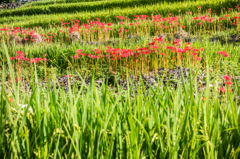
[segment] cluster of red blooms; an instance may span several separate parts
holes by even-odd
[[[222,77],[225,79],[226,85],[232,85],[231,78],[228,76],[226,75]]]
[[[18,27],[16,27],[12,29],[9,28],[11,27],[7,27],[5,28],[1,28],[0,31],[5,31],[5,34],[8,35],[19,36],[20,34],[20,37],[26,41],[28,40],[35,41],[36,37],[37,39],[37,34],[34,34],[37,32],[34,30],[30,30],[29,28],[25,29],[21,29]],[[41,38],[42,37],[46,36],[44,34],[40,34]],[[29,38],[30,36],[30,40]]]
[[[239,14],[236,16],[235,16],[231,19],[229,14],[224,15],[223,17],[219,17],[217,20],[215,17],[209,17],[209,15],[205,15],[200,17],[195,17],[192,19],[197,20],[203,21],[201,22],[199,22],[198,25],[202,25],[203,24],[202,22],[207,22],[211,23],[215,20],[222,21],[222,20],[226,20],[230,21],[230,22],[239,18],[240,18]],[[235,8],[239,10],[240,8],[239,6],[235,6]],[[208,11],[208,13],[211,13],[211,8],[209,8]],[[236,25],[236,22],[232,22],[232,25]],[[188,14],[192,14],[191,10],[190,12],[189,10]],[[233,9],[232,8],[228,8],[229,11]],[[216,14],[215,12],[214,14]]]
[[[221,51],[217,52],[219,55],[223,55],[225,57],[229,57],[229,54],[225,51]]]
[[[173,27],[173,25],[180,25],[179,21],[178,23],[179,17],[171,17],[161,18],[161,15],[154,15],[156,16],[152,16],[153,23],[156,25],[159,25],[157,24],[162,23],[159,27],[163,29],[167,28],[169,25],[169,27]],[[183,28],[184,28],[184,26],[180,26]]]
[[[169,50],[174,53],[178,53],[179,54],[181,59],[182,59],[182,54],[188,52],[194,57],[192,58],[198,61],[202,59],[198,56],[200,51],[204,51],[203,50],[202,48],[197,49],[192,47],[190,43],[186,43],[188,44],[183,48],[179,47],[182,46],[181,41],[180,39],[176,39],[172,44],[176,46],[164,46],[169,42],[164,41],[162,37],[158,37],[160,38],[155,38],[154,41],[149,43],[148,46],[139,48],[137,47],[135,51],[130,49],[126,49],[112,48],[108,46],[107,46],[105,51],[101,51],[101,50],[97,48],[93,50],[93,53],[92,53],[87,54],[82,52],[84,51],[80,49],[76,51],[78,53],[71,58],[75,59],[79,59],[81,57],[88,57],[92,59],[105,58],[103,57],[109,58],[112,60],[120,59],[121,58],[134,57],[134,61],[137,61],[138,56],[139,57],[143,60],[144,60],[144,56],[153,53],[158,53],[157,49],[161,48],[167,50]],[[159,54],[163,55],[165,54],[161,53]]]
[[[232,85],[231,78],[228,76],[226,75],[222,77],[225,79],[226,86],[227,85],[229,86]],[[220,90],[220,92],[224,92],[225,94],[226,90],[224,87],[222,87],[218,90]],[[228,90],[229,91],[231,91],[230,87]]]
[[[63,31],[62,27],[58,32],[59,33],[52,33],[48,32],[45,36],[45,34],[39,34],[45,39],[42,39],[49,43],[53,42],[54,38],[53,37],[54,35],[57,39],[57,35],[66,34],[67,32],[72,33],[76,31],[80,33],[84,32],[89,33],[91,28],[91,32],[95,32],[97,28],[101,29],[103,33],[109,31],[107,30],[112,30],[111,26],[114,24],[110,23],[102,23],[99,18],[94,18],[97,20],[91,20],[93,21],[88,20],[88,23],[83,23],[85,24],[80,25],[80,20],[75,20],[71,19],[71,23],[67,22],[64,22],[63,19],[60,19],[61,23],[61,25],[64,29]],[[179,22],[179,17],[168,17],[162,18],[161,15],[157,15],[149,17],[150,16],[144,15],[135,15],[133,20],[135,21],[133,22],[128,23],[129,26],[133,26],[133,25],[137,28],[145,19],[150,18],[151,18],[154,25],[157,25],[157,28],[161,28],[163,29],[168,28],[172,28],[173,26],[177,26],[177,25],[183,28],[185,26],[181,26]],[[206,22],[212,23],[215,20],[221,21],[223,20],[227,20],[232,22],[232,26],[237,24],[236,20],[240,18],[240,15],[238,14],[232,17],[228,14],[227,14],[222,17],[218,18],[212,17],[209,15],[204,15],[199,17],[195,17],[192,19],[196,20],[198,25],[202,25]],[[32,38],[30,39],[35,42],[35,37],[34,30],[30,30],[29,28],[25,29],[21,29],[18,27],[13,28],[15,29],[10,29],[10,27],[5,27],[7,28],[1,28],[0,31],[5,31],[3,32],[7,35],[21,36],[24,40],[30,40],[27,38],[29,34]],[[116,16],[117,19],[121,20],[120,25],[121,23],[121,25],[118,32],[120,35],[129,31],[122,25],[126,22],[132,19],[123,16]],[[240,9],[239,5],[234,7],[239,10]],[[207,12],[211,13],[211,8],[209,8]],[[191,10],[187,13],[192,14]],[[231,11],[232,8],[227,9]]]
[[[18,60],[18,64],[21,64],[21,61],[28,61],[30,63],[37,63],[43,61],[48,61],[48,59],[44,58],[34,58],[32,59],[26,58],[24,53],[20,51],[16,51],[16,54],[18,54],[14,57],[10,57],[10,60],[15,60],[13,59]]]

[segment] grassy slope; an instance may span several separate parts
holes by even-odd
[[[88,19],[93,19],[97,17],[103,21],[116,22],[115,16],[123,15],[124,16],[128,16],[132,19],[134,15],[140,14],[144,14],[148,15],[157,14],[165,15],[169,13],[172,13],[179,16],[179,9],[181,13],[185,13],[190,10],[196,10],[197,6],[202,6],[202,10],[207,10],[208,8],[212,8],[212,12],[215,12],[219,14],[221,13],[223,7],[229,8],[234,6],[238,4],[238,0],[219,0],[213,1],[209,0],[207,1],[186,2],[182,3],[182,2],[167,4],[159,4],[142,6],[131,8],[133,7],[128,7],[123,9],[121,8],[117,8],[101,10],[96,11],[92,12],[91,11],[85,12],[70,13],[66,13],[46,15],[23,16],[17,17],[4,17],[0,18],[0,23],[6,26],[11,26],[32,27],[36,27],[40,26],[44,28],[49,27],[49,24],[53,24],[60,25],[60,19],[70,22],[70,19],[79,19],[82,23],[86,23]]]

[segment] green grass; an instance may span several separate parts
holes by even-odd
[[[29,16],[31,15],[48,14],[69,13],[83,12],[84,11],[92,12],[104,9],[111,9],[116,7],[120,8],[133,7],[142,6],[150,4],[153,5],[157,3],[161,3],[161,1],[157,0],[150,0],[152,1],[146,0],[110,0],[112,1],[92,2],[71,3],[67,4],[55,4],[43,6],[39,6],[24,8],[20,8],[12,10],[5,10],[1,12],[0,11],[0,15],[1,17],[12,16],[20,16],[25,15]],[[170,0],[166,2],[162,0],[162,3],[166,4],[174,2],[176,3],[176,2],[175,0]],[[177,2],[182,2],[179,0]],[[184,1],[186,0],[181,0]]]
[[[55,4],[70,3],[75,3],[88,2],[103,1],[108,1],[106,0],[47,0],[43,1],[39,1],[31,2],[25,4],[20,7],[23,8],[31,6],[31,7],[34,6],[42,6]]]
[[[81,23],[86,23],[88,19],[100,18],[102,20],[100,21],[116,22],[115,16],[127,16],[131,18],[138,14],[144,14],[150,16],[156,14],[166,15],[170,13],[177,15],[188,12],[190,10],[196,10],[197,6],[202,6],[202,10],[207,10],[208,8],[212,8],[212,12],[220,14],[222,11],[223,6],[227,8],[233,7],[239,3],[237,0],[219,0],[215,1],[202,1],[178,3],[166,4],[161,4],[149,5],[138,7],[133,8],[135,9],[129,8],[123,8],[125,9],[117,8],[107,10],[103,10],[92,12],[85,12],[61,14],[41,15],[32,16],[12,17],[6,17],[0,18],[0,23],[5,25],[22,27],[26,28],[28,27],[32,28],[33,27],[37,27],[41,26],[43,28],[49,27],[49,24],[53,24],[60,25],[60,19],[63,19],[65,21],[70,21],[70,19],[77,19],[81,21]]]
[[[50,43],[17,45],[13,43],[6,45],[4,39],[0,39],[0,82],[0,158],[55,158],[91,158],[96,159],[108,158],[129,159],[142,158],[192,158],[196,159],[209,158],[239,158],[240,146],[240,118],[239,99],[240,93],[239,80],[235,80],[240,75],[240,45],[222,45],[218,43],[213,44],[207,41],[208,35],[235,33],[239,33],[239,26],[228,26],[227,20],[211,24],[218,29],[208,28],[208,23],[204,23],[201,28],[197,23],[200,21],[188,20],[193,17],[205,15],[207,9],[212,7],[212,13],[216,12],[215,18],[223,17],[227,13],[231,18],[236,15],[236,10],[228,12],[221,8],[235,7],[240,1],[228,0],[219,0],[213,1],[204,1],[149,5],[132,8],[118,8],[87,12],[57,14],[14,17],[1,17],[0,22],[3,26],[18,27],[24,28],[28,27],[33,28],[39,33],[49,35],[56,33],[59,39]],[[139,29],[130,31],[123,36],[117,34],[121,26],[115,16],[123,15],[132,18],[137,14],[155,15],[159,14],[169,16],[169,12],[182,17],[179,21],[188,31],[191,26],[195,35],[206,35],[206,39],[190,44],[195,48],[201,48],[205,50],[198,52],[199,61],[194,60],[195,55],[191,55],[194,50],[181,54],[165,48],[172,45],[176,48],[182,48],[187,45],[177,46],[170,43],[158,44],[159,48],[154,53],[144,54],[128,57],[126,61],[116,60],[112,62],[107,57],[102,60],[88,58],[72,59],[78,49],[82,49],[87,55],[92,54],[94,49],[106,50],[102,45],[72,44],[60,39],[59,30],[67,30],[72,24],[66,28],[60,27],[60,18],[69,23],[72,18],[81,20],[80,24],[88,23],[88,19],[100,18],[105,23],[114,22],[112,38],[121,42],[115,44],[114,48],[125,49],[131,49],[134,53],[138,47],[151,47],[147,44],[152,41],[152,36],[157,34],[151,19],[141,21]],[[157,88],[149,88],[147,92],[140,75],[140,80],[137,93],[133,93],[137,81],[126,77],[138,75],[134,70],[150,67],[149,70],[154,70],[155,64],[166,69],[178,66],[189,68],[191,72],[188,74],[187,81],[178,80],[178,88],[173,88],[170,84],[165,85],[159,80]],[[80,85],[74,82],[67,92],[55,85],[51,88],[51,81],[57,81],[56,77],[62,75],[76,75],[84,79],[92,75],[90,84],[83,83]],[[117,84],[113,87],[107,85],[107,76],[115,71],[117,77],[122,69],[124,73],[119,75],[128,81],[127,90],[122,86]],[[27,58],[46,57],[50,61],[36,63],[20,62],[20,60],[9,60],[16,55],[16,51],[22,51]],[[20,77],[29,81],[32,92],[24,91],[22,82],[13,82]],[[127,41],[125,35],[140,33],[140,42]],[[223,75],[229,75],[235,78],[231,86],[223,85]],[[47,77],[47,88],[37,85]],[[221,56],[216,52],[225,50],[230,57]],[[202,73],[206,75],[199,83],[197,76]],[[104,80],[103,84],[99,86],[94,80]],[[101,28],[97,28],[100,39],[103,33]],[[203,13],[198,13],[197,6],[202,6]],[[0,38],[8,36],[7,31],[3,31]],[[133,70],[130,75],[125,71],[128,67]],[[193,16],[185,15],[189,10],[193,11]],[[218,90],[222,86],[227,90],[225,93]],[[207,87],[199,91],[198,87],[203,87],[205,81]],[[137,62],[141,57],[145,57],[144,62]],[[123,24],[124,29],[131,29],[128,25]],[[88,35],[81,35],[85,41]],[[87,70],[82,74],[82,67]],[[102,69],[109,72],[102,74]],[[91,31],[89,35],[95,35]],[[110,70],[110,63],[113,71]],[[171,28],[167,31],[172,32]]]
[[[30,96],[26,93],[20,94],[19,85],[14,86],[16,91],[9,97],[6,92],[2,89],[0,96],[1,110],[0,115],[1,127],[0,131],[1,145],[1,156],[7,156],[29,158],[58,158],[62,157],[69,158],[140,158],[144,157],[151,158],[189,158],[213,158],[217,157],[234,158],[239,158],[239,153],[238,149],[240,141],[239,127],[239,101],[232,100],[234,96],[240,93],[239,87],[236,85],[237,90],[233,92],[229,92],[224,95],[220,95],[216,89],[209,88],[208,82],[206,91],[197,94],[196,79],[192,78],[190,83],[186,83],[180,84],[176,90],[161,85],[155,90],[151,90],[148,95],[144,95],[145,90],[142,83],[137,96],[131,97],[130,93],[132,90],[130,84],[128,91],[125,93],[119,85],[118,89],[119,93],[115,94],[103,84],[98,90],[94,83],[87,88],[84,84],[79,89],[75,88],[70,89],[67,93],[60,89],[53,88],[53,92],[36,87]],[[12,81],[15,77],[10,67],[7,71],[3,71],[2,78],[4,81],[5,73],[10,73]],[[38,80],[37,73],[32,65],[33,82]],[[5,56],[9,57],[6,47],[3,47]],[[26,104],[26,108],[21,108],[19,104]],[[9,98],[13,98],[13,102],[9,102]],[[208,73],[207,80],[209,83],[209,72]],[[8,60],[8,65],[10,66],[10,60]],[[194,98],[192,93],[196,93]],[[29,111],[30,107],[33,112]]]

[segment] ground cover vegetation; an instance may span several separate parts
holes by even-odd
[[[133,7],[140,6],[144,6],[148,4],[160,3],[159,2],[159,0],[153,0],[149,1],[143,0],[112,0],[110,1],[105,1],[97,2],[99,1],[88,3],[90,2],[78,3],[60,4],[56,4],[44,6],[37,6],[33,7],[21,8],[14,10],[7,10],[0,12],[0,16],[8,16],[15,15],[13,16],[29,15],[40,14],[44,14],[55,13],[53,14],[62,13],[70,13],[84,11],[89,11],[93,12],[97,10],[107,9],[110,8],[110,9],[115,7],[116,5],[120,8]],[[171,1],[166,2],[164,4],[171,3]]]
[[[58,25],[62,23],[60,23],[59,19],[70,22],[71,19],[79,19],[82,24],[87,23],[89,19],[99,18],[103,21],[112,22],[117,22],[115,17],[120,15],[124,16],[128,16],[130,18],[134,18],[135,15],[146,15],[150,16],[159,14],[164,16],[170,13],[175,15],[179,15],[180,13],[184,13],[188,12],[192,8],[197,8],[198,6],[202,6],[202,10],[206,10],[211,8],[213,13],[221,14],[224,7],[228,8],[232,8],[238,4],[238,0],[218,0],[216,1],[188,1],[183,3],[179,2],[179,3],[164,4],[158,3],[159,4],[150,5],[135,7],[119,8],[100,10],[93,12],[89,11],[85,12],[73,13],[66,13],[46,15],[21,16],[17,17],[7,16],[9,17],[3,17],[0,19],[0,23],[4,25],[12,26],[16,26],[26,28],[30,28],[42,26],[40,27],[44,28],[49,27],[49,24],[54,24]]]
[[[22,9],[7,11],[15,16],[1,17],[0,40],[1,77],[0,89],[0,157],[5,158],[238,158],[240,145],[239,118],[240,114],[239,103],[240,89],[239,85],[240,63],[240,9],[238,1],[220,0],[222,1],[193,1],[170,3],[149,4],[145,6],[126,7],[117,9],[93,9],[87,12],[81,11],[77,14],[64,12],[60,14],[50,15],[19,16],[14,14]],[[96,6],[102,2],[82,3],[91,6]],[[105,1],[110,4],[117,1]],[[30,20],[37,17],[42,19]]]
[[[107,1],[105,0],[47,0],[45,1],[41,1],[31,2],[22,6],[23,7],[39,6],[46,5],[56,4],[67,3],[74,3],[79,2],[79,3],[83,2],[87,2],[102,1]]]

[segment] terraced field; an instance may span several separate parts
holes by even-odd
[[[0,76],[0,158],[177,158],[239,158],[240,136],[239,128],[240,120],[239,98],[240,94],[239,82],[240,78],[240,13],[239,0],[178,0],[99,0],[50,0],[27,3],[16,9],[0,11],[0,56],[1,62]]]

